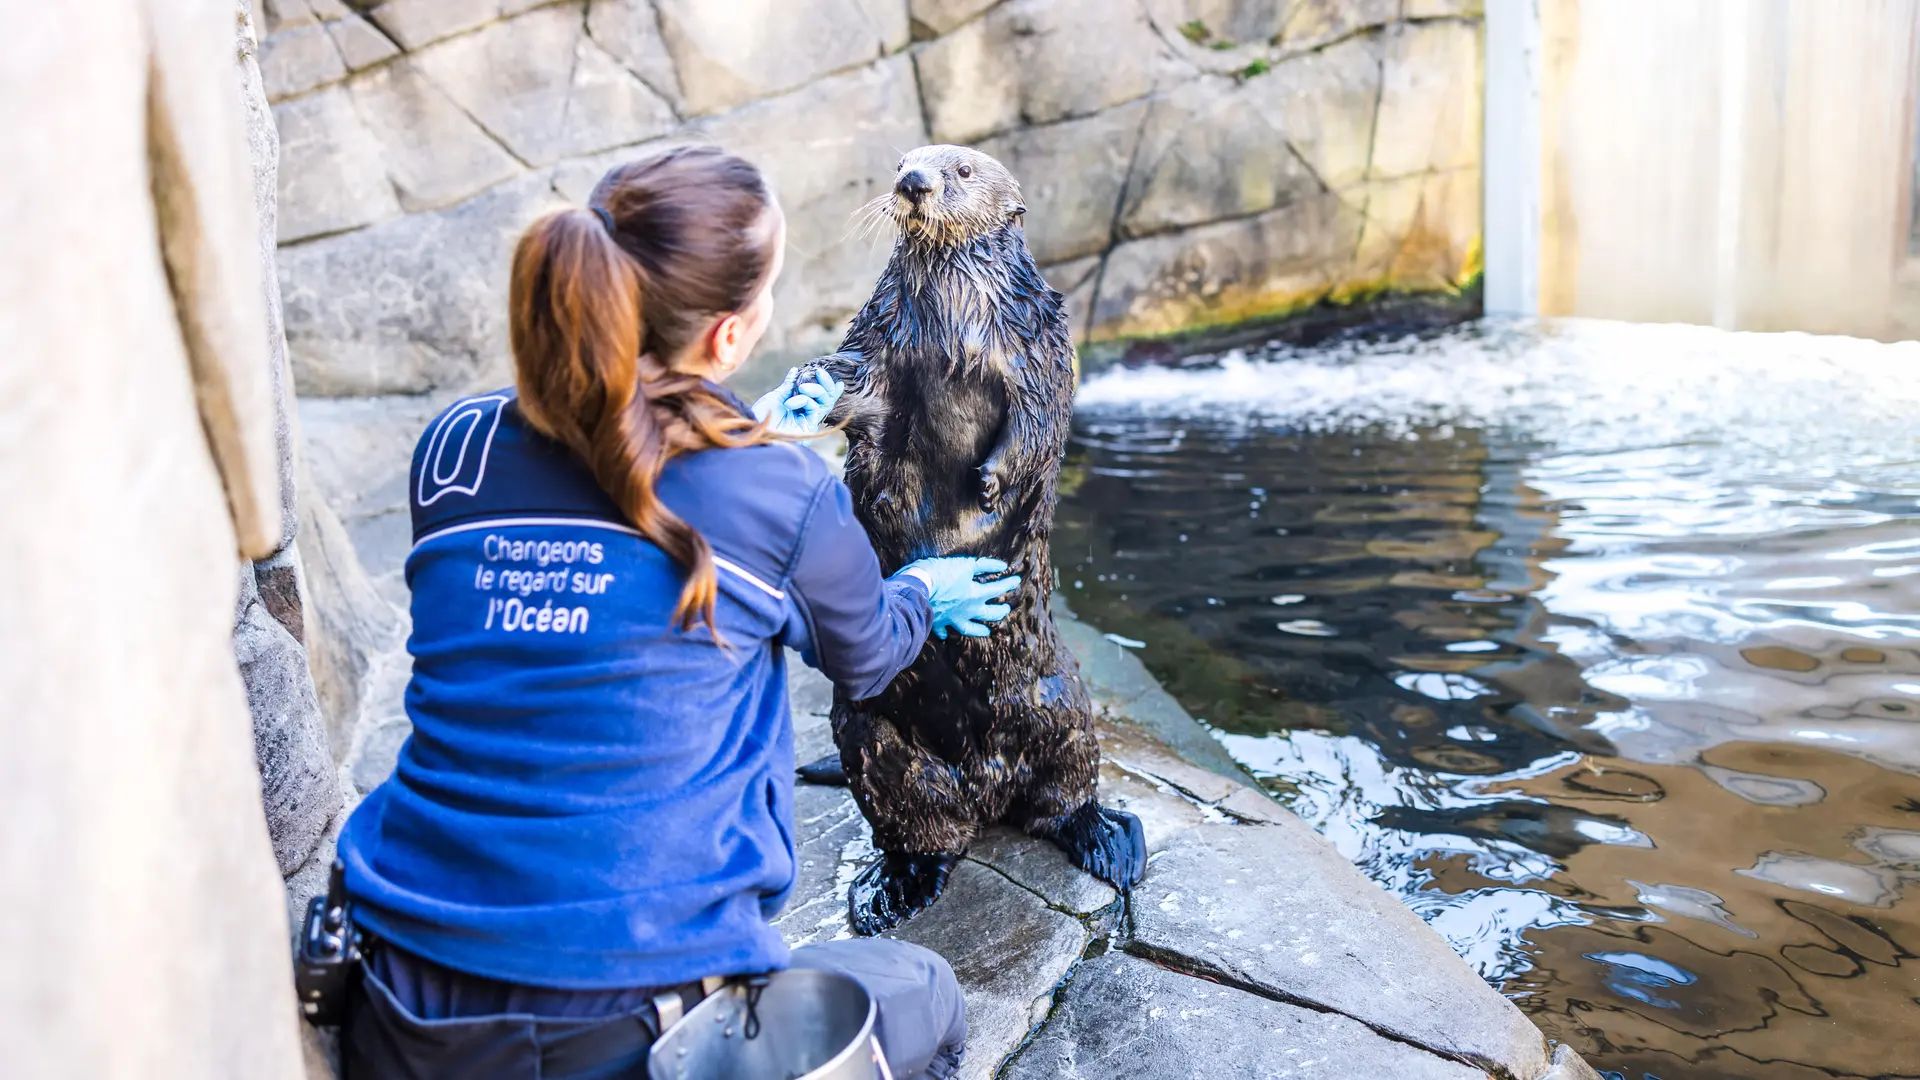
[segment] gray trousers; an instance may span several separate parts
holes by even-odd
[[[383,944],[376,949],[355,998],[343,1045],[346,1080],[642,1080],[655,1031],[652,998],[661,988],[601,991],[564,991],[506,983],[460,973]],[[967,1031],[963,998],[949,964],[940,956],[916,945],[885,939],[854,939],[804,947],[793,951],[790,967],[846,974],[860,983],[878,1005],[877,1037],[898,1080],[948,1080],[959,1072]]]

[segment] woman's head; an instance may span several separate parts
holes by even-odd
[[[573,449],[639,530],[685,568],[689,577],[675,616],[683,628],[703,619],[710,624],[717,592],[711,553],[703,537],[657,501],[654,488],[661,469],[674,454],[709,448],[753,445],[770,437],[704,381],[723,377],[743,363],[771,321],[772,289],[783,255],[785,220],[757,168],[716,148],[681,148],[616,167],[594,188],[589,208],[554,211],[530,227],[515,249],[510,290],[510,334],[522,412],[536,429]]]
[[[747,357],[738,344],[748,333],[755,344],[771,317],[771,290],[783,256],[785,220],[760,171],[752,164],[710,146],[675,150],[612,168],[599,182],[589,198],[590,206],[605,213],[613,241],[640,266],[652,288],[643,290],[641,314],[646,328],[641,350],[671,364],[723,377]]]

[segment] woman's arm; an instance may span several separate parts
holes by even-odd
[[[910,574],[885,579],[867,534],[853,514],[850,493],[838,479],[827,478],[819,484],[802,530],[788,589],[795,612],[784,642],[800,650],[807,663],[823,672],[856,701],[877,695],[919,655],[932,623],[928,585]]]

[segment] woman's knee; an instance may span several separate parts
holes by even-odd
[[[958,1066],[967,1036],[964,996],[948,960],[931,950],[906,942],[876,938],[830,942],[794,950],[791,967],[836,972],[856,979],[875,1001],[879,1015],[878,1033],[883,1047],[899,1076],[945,1078]]]

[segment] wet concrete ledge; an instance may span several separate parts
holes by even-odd
[[[1127,650],[1060,610],[1061,625],[1101,713],[1102,800],[1140,815],[1151,852],[1147,876],[1128,898],[1070,866],[1054,846],[998,829],[977,844],[937,905],[895,932],[947,956],[965,988],[971,1032],[963,1078],[1149,1080],[1193,1077],[1597,1080],[1597,1075],[1567,1047],[1552,1048],[1517,1008],[1491,988],[1409,909],[1368,880],[1314,832],[1258,788]],[[846,936],[846,890],[858,867],[873,855],[866,826],[844,789],[801,786],[796,797],[801,869],[791,905],[777,922],[793,945]],[[829,687],[818,674],[795,664],[793,691],[800,761],[830,751]]]

